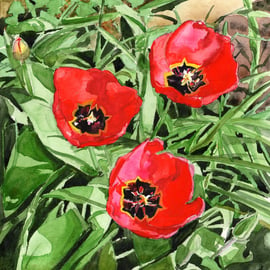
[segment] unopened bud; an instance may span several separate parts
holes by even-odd
[[[23,61],[29,57],[30,51],[28,44],[21,38],[19,37],[17,37],[14,41],[13,43],[12,50],[14,58],[17,60]]]

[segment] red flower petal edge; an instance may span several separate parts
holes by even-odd
[[[141,236],[149,238],[169,238],[187,223],[195,219],[201,215],[204,209],[204,201],[199,197],[191,202],[193,191],[193,176],[194,170],[192,165],[185,159],[176,157],[169,153],[157,153],[163,150],[163,142],[157,138],[152,141],[148,140],[139,145],[129,153],[119,158],[110,176],[110,180],[109,195],[107,205],[107,210],[110,216],[121,226],[128,229]]]
[[[54,74],[54,84],[56,89],[54,97],[53,110],[58,127],[66,139],[73,145],[79,147],[92,146],[96,146],[113,143],[126,132],[126,128],[133,117],[139,112],[142,100],[137,94],[136,90],[125,86],[121,86],[111,72],[94,69],[84,70],[76,68],[66,67],[59,67]]]
[[[200,107],[208,104],[214,101],[221,95],[236,89],[238,84],[237,69],[237,64],[232,55],[233,47],[229,38],[216,32],[211,28],[207,27],[203,22],[186,21],[174,32],[159,37],[153,42],[150,53],[150,71],[152,84],[158,93],[164,94],[174,102],[182,103],[194,107]]]

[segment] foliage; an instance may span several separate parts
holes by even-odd
[[[270,111],[268,107],[261,107],[266,99],[270,83],[266,79],[270,71],[259,73],[261,38],[256,18],[270,15],[263,11],[253,11],[251,1],[244,0],[245,7],[238,13],[248,18],[248,38],[253,57],[250,68],[250,75],[241,81],[247,84],[246,96],[239,106],[231,106],[228,101],[230,94],[226,94],[211,104],[200,109],[192,109],[184,105],[170,103],[165,96],[158,95],[151,86],[149,74],[149,49],[154,39],[177,28],[181,22],[174,19],[175,24],[156,28],[148,28],[148,20],[161,10],[171,8],[183,1],[151,1],[145,5],[142,1],[81,1],[77,0],[35,1],[26,0],[26,10],[17,0],[10,7],[5,29],[0,37],[0,199],[0,269],[50,269],[80,269],[128,269],[168,269],[241,269],[248,266],[269,267],[269,258],[270,200],[270,135]],[[106,211],[109,175],[117,159],[145,140],[156,136],[165,142],[166,150],[177,156],[187,157],[195,166],[195,197],[201,196],[206,202],[206,209],[201,218],[188,224],[168,240],[154,240],[139,237],[113,223]],[[143,100],[142,109],[129,126],[125,135],[116,142],[110,145],[78,149],[67,142],[58,129],[51,109],[54,91],[53,80],[53,71],[62,65],[87,69],[93,67],[113,72],[121,84],[135,87]],[[12,54],[12,45],[17,35],[21,36],[30,46],[30,57],[24,62],[17,61]],[[223,29],[226,34],[226,24]]]

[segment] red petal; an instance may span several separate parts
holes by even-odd
[[[237,68],[237,63],[232,57],[232,53],[231,46],[230,42],[226,42],[223,47],[222,52],[217,59],[208,65],[203,68],[203,71],[206,75],[207,84],[199,89],[197,93],[198,96],[202,97],[202,101],[203,105],[209,104],[216,99],[221,95],[229,92],[237,88],[238,83]]]
[[[164,74],[165,72],[169,72],[170,70],[168,63],[166,59],[165,51],[168,39],[170,38],[171,34],[167,34],[161,36],[154,41],[151,48],[149,56],[150,60],[150,65],[151,81],[153,86],[163,86],[165,85],[164,80]]]
[[[191,63],[199,65],[205,65],[210,62],[214,61],[215,57],[220,53],[221,46],[222,48],[223,40],[222,36],[215,33],[213,29],[208,27],[202,22],[186,21],[174,32],[172,34],[167,43],[166,50],[166,55],[167,61],[169,65],[182,62],[185,57],[188,63]]]

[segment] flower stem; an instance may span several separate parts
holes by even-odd
[[[94,169],[97,171],[101,170],[100,169],[96,156],[94,149],[94,147],[90,147],[88,148],[91,159],[93,163]]]
[[[168,101],[164,110],[154,130],[151,136],[151,139],[153,139],[157,134],[159,130],[164,122],[166,116],[172,102],[173,101],[169,100]]]

